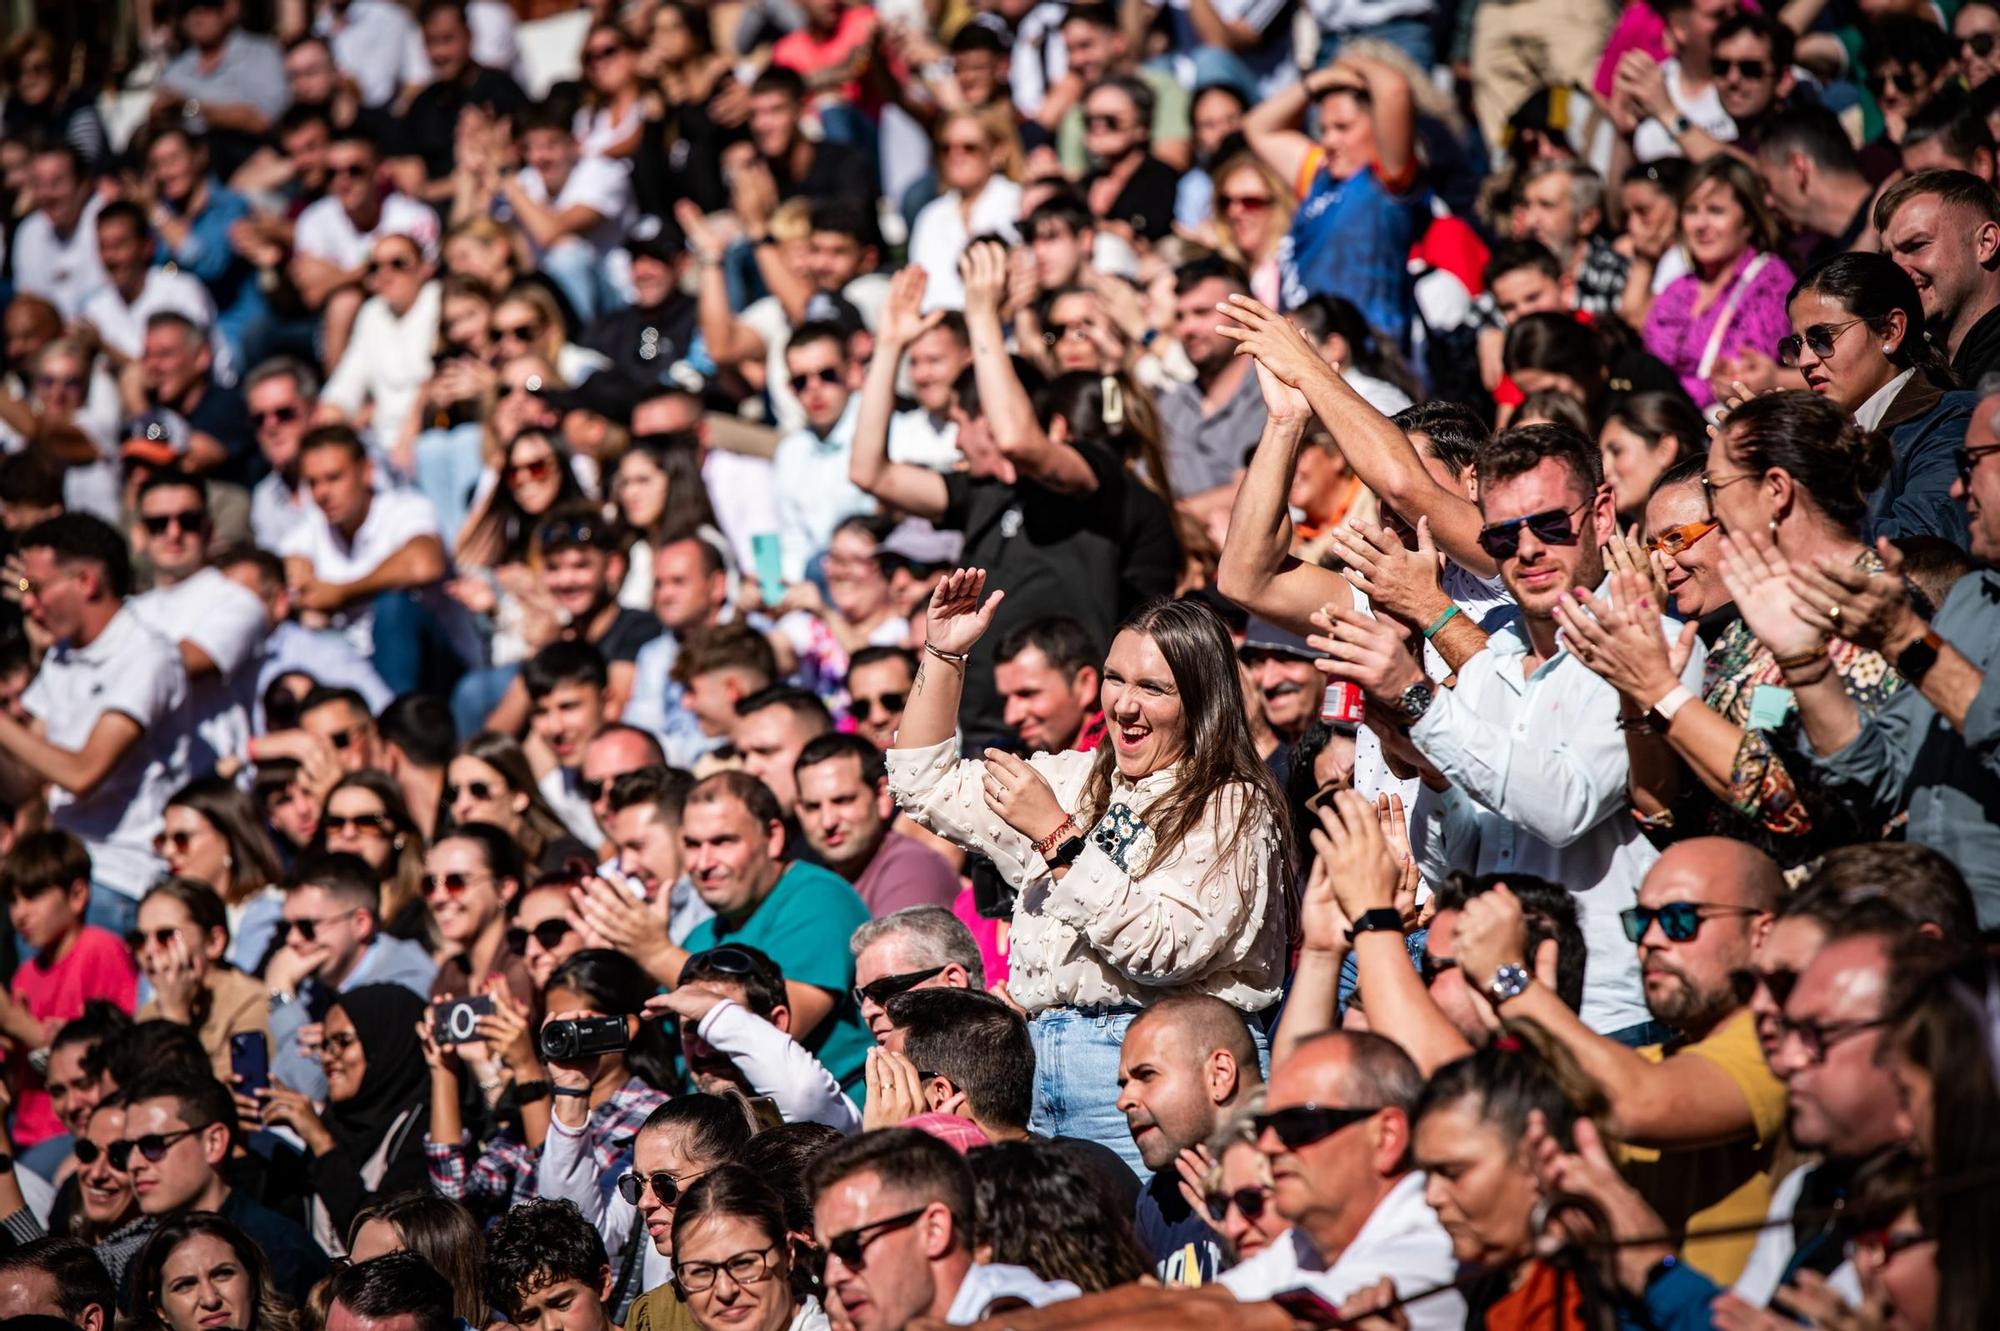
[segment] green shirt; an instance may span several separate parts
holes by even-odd
[[[850,1093],[861,1087],[867,1047],[872,1042],[853,999],[854,960],[848,943],[854,931],[872,917],[858,894],[844,879],[824,868],[794,860],[762,903],[745,919],[733,926],[717,916],[697,926],[682,944],[692,954],[729,942],[751,946],[771,957],[787,980],[813,985],[835,996],[833,1011],[801,1042]]]

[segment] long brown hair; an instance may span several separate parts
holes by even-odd
[[[1156,842],[1148,863],[1134,877],[1171,861],[1192,828],[1206,815],[1210,801],[1234,793],[1243,803],[1228,823],[1216,861],[1218,870],[1235,852],[1243,836],[1260,823],[1258,805],[1284,853],[1282,888],[1288,888],[1294,874],[1287,802],[1251,739],[1234,647],[1222,621],[1206,606],[1191,599],[1159,599],[1144,605],[1120,626],[1119,632],[1132,631],[1152,638],[1168,665],[1183,707],[1184,744],[1179,779],[1146,816]],[[1077,821],[1089,828],[1108,808],[1115,762],[1115,747],[1108,741],[1099,747],[1082,795]]]
[[[201,815],[227,843],[230,860],[228,902],[240,903],[282,879],[284,873],[275,849],[249,796],[234,784],[219,777],[205,776],[190,781],[171,796],[166,807],[185,807]]]
[[[457,756],[469,756],[485,763],[499,773],[510,792],[527,796],[528,804],[522,815],[522,828],[516,839],[525,861],[532,865],[537,862],[550,844],[568,835],[567,827],[548,803],[541,791],[520,742],[510,735],[493,731],[485,731],[460,744]],[[440,833],[436,841],[447,839]]]

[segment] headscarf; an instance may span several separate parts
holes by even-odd
[[[357,1032],[366,1067],[357,1095],[345,1102],[329,1103],[323,1120],[336,1142],[358,1159],[371,1157],[401,1112],[420,1107],[429,1090],[430,1080],[415,1028],[429,1006],[423,998],[401,985],[373,984],[340,993],[330,1006],[342,1008]]]

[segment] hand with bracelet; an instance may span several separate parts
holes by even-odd
[[[1035,843],[1036,852],[1046,859],[1060,841],[1062,832],[1076,828],[1070,814],[1062,808],[1049,782],[1023,758],[1002,750],[989,748],[984,752],[985,774],[982,785],[986,804],[1010,826]]]
[[[1851,562],[1820,557],[1813,565],[1794,565],[1787,581],[1795,599],[1794,613],[1807,624],[1827,635],[1840,637],[1862,648],[1879,652],[1894,663],[1904,649],[1924,638],[1931,628],[1910,603],[1903,571],[1903,556],[1894,544],[1884,537],[1876,545],[1884,567],[1878,573]]]
[[[1642,714],[1681,685],[1680,677],[1692,652],[1698,625],[1687,623],[1674,643],[1669,643],[1646,581],[1634,572],[1620,572],[1611,577],[1607,598],[1601,599],[1582,588],[1573,589],[1572,599],[1558,603],[1554,610],[1569,650],[1578,660],[1618,690],[1630,710]]]
[[[1454,605],[1441,588],[1439,555],[1430,537],[1428,518],[1418,518],[1415,548],[1407,547],[1389,526],[1356,525],[1334,529],[1328,536],[1328,547],[1347,565],[1340,572],[1350,584],[1367,595],[1375,612],[1392,616],[1416,631],[1425,631]]]
[[[1772,653],[1790,686],[1817,683],[1832,666],[1814,664],[1826,661],[1828,635],[1838,627],[1839,613],[1818,616],[1818,622],[1808,619],[1793,585],[1791,565],[1766,534],[1753,530],[1737,535],[1725,532],[1721,536],[1721,576],[1747,627]]]

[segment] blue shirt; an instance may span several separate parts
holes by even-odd
[[[1278,253],[1285,307],[1292,309],[1314,295],[1339,295],[1357,306],[1372,327],[1399,344],[1406,343],[1412,312],[1412,290],[1407,268],[1409,252],[1418,235],[1425,198],[1420,192],[1391,193],[1375,165],[1337,181],[1326,171],[1324,152],[1315,148],[1306,159],[1311,178],[1302,189],[1302,201]]]
[[[217,326],[229,342],[239,364],[243,364],[243,337],[247,326],[268,312],[258,280],[258,269],[233,249],[229,229],[252,212],[247,201],[212,177],[205,182],[203,209],[188,219],[190,230],[179,249],[170,248],[163,237],[159,242],[157,263],[174,262],[204,283],[217,309]]]
[[[772,958],[787,980],[810,984],[831,994],[836,999],[831,1013],[801,1042],[850,1092],[861,1084],[870,1038],[851,993],[855,972],[849,940],[854,931],[872,917],[862,899],[846,881],[825,868],[794,860],[771,891],[747,918],[731,923],[718,916],[697,925],[683,944],[690,953],[698,953],[728,941],[754,947]]]

